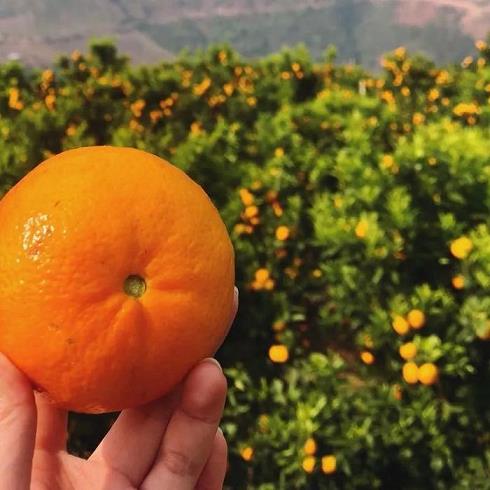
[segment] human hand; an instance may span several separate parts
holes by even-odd
[[[181,385],[165,397],[142,407],[123,411],[91,457],[87,460],[70,455],[66,450],[67,434],[67,412],[53,407],[42,394],[34,393],[30,381],[0,352],[0,490],[218,490],[222,488],[227,466],[227,444],[218,425],[222,415],[226,396],[226,380],[218,363],[213,358],[206,359],[193,368]],[[238,291],[235,287],[234,305],[230,321],[231,325],[238,308]]]
[[[97,449],[88,460],[69,455],[66,450],[67,430],[67,413],[50,405],[42,395],[34,394],[30,382],[0,353],[0,490],[128,490],[132,489],[153,490],[222,489],[227,463],[227,447],[223,434],[218,428],[226,396],[226,379],[215,359],[207,359],[198,364],[188,375],[181,387],[166,397],[142,407],[123,411]]]

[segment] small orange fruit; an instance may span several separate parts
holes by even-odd
[[[281,344],[274,344],[276,345],[272,345],[269,349],[269,357],[273,363],[285,363],[289,358],[289,353],[288,349],[285,345]]]
[[[321,461],[322,469],[323,473],[328,474],[330,474],[335,473],[337,464],[336,457],[333,455],[327,455],[322,457]]]
[[[399,315],[396,315],[393,320],[392,325],[393,329],[400,335],[404,335],[405,334],[409,331],[410,327],[408,323],[405,319],[405,318]]]
[[[76,411],[92,413],[119,410],[140,405],[160,397],[174,387],[199,360],[214,353],[226,334],[232,316],[234,297],[234,252],[226,229],[216,209],[204,191],[178,168],[151,154],[130,148],[88,147],[62,153],[39,165],[6,194],[0,204],[0,348],[57,406]]]
[[[368,222],[364,219],[361,219],[358,223],[355,228],[355,235],[359,238],[361,239],[366,237],[368,230],[369,226]]]
[[[360,355],[361,359],[365,364],[370,365],[374,363],[375,362],[375,358],[373,354],[371,352],[367,351],[363,351]]]
[[[313,455],[316,453],[317,447],[316,441],[312,438],[311,437],[306,440],[306,441],[303,447],[303,449],[306,455]]]
[[[252,206],[254,201],[254,197],[252,193],[247,189],[246,188],[242,188],[239,192],[240,198],[242,202],[245,206]]]
[[[392,393],[394,398],[399,401],[402,399],[402,390],[400,386],[401,385],[396,384],[393,386]]]
[[[465,286],[465,280],[464,276],[460,275],[457,275],[453,277],[451,281],[452,282],[452,286],[456,289],[463,289]]]
[[[268,415],[266,414],[261,414],[258,419],[258,422],[259,428],[261,432],[267,432],[269,428],[270,419]]]
[[[275,149],[274,154],[276,158],[280,158],[284,156],[285,152],[283,148],[281,147],[279,147]]]
[[[303,459],[302,466],[303,470],[307,473],[311,473],[314,471],[316,464],[316,460],[314,456],[307,456]]]
[[[465,236],[463,236],[458,238],[451,242],[450,246],[450,250],[453,256],[459,259],[465,259],[469,254],[473,247],[472,240]]]
[[[413,309],[408,313],[407,318],[408,322],[411,327],[415,329],[419,329],[423,327],[425,325],[426,319],[424,312],[418,309]]]
[[[402,374],[405,381],[410,384],[416,384],[418,380],[418,366],[413,362],[409,362],[405,363],[402,370]]]
[[[267,268],[260,268],[255,271],[255,279],[257,282],[264,283],[269,279],[270,274]]]
[[[408,342],[399,347],[399,353],[402,358],[407,361],[412,359],[416,356],[417,352],[417,350],[416,345],[412,342]]]
[[[426,363],[422,364],[418,370],[418,379],[422,384],[427,385],[433,385],[438,379],[438,368],[432,363]]]
[[[290,231],[288,227],[283,225],[277,228],[275,234],[276,238],[280,241],[284,241],[288,239],[290,235]]]
[[[240,452],[241,457],[247,462],[252,460],[254,453],[254,451],[252,447],[248,446],[243,448],[242,448]]]
[[[259,210],[257,206],[253,205],[250,205],[245,208],[245,214],[246,218],[250,219],[257,216],[259,214]]]

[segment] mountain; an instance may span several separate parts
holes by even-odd
[[[473,50],[474,41],[485,36],[490,29],[490,0],[215,0],[14,0],[0,0],[0,60],[19,58],[29,65],[41,66],[50,64],[57,55],[75,49],[83,50],[91,37],[110,37],[137,63],[147,63],[170,58],[184,48],[192,50],[205,47],[211,43],[227,41],[245,56],[255,57],[279,50],[284,46],[303,43],[309,47],[315,57],[320,57],[329,43],[338,46],[339,60],[359,62],[370,68],[376,67],[381,54],[403,44],[413,51],[420,51],[440,62],[457,61]]]

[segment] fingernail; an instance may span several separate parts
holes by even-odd
[[[207,358],[202,361],[204,362],[208,362],[213,364],[220,369],[221,372],[222,370],[222,368],[218,361],[214,358]]]
[[[234,288],[234,295],[237,300],[239,297],[239,291],[236,285]]]

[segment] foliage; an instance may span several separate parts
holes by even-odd
[[[202,185],[220,209],[235,243],[241,308],[234,327],[219,354],[231,384],[223,427],[230,444],[229,488],[394,489],[488,488],[490,425],[490,298],[490,128],[490,48],[480,41],[475,56],[466,58],[460,66],[439,67],[400,48],[383,59],[383,73],[376,78],[355,65],[336,65],[331,54],[323,64],[314,64],[306,50],[293,48],[250,64],[225,46],[156,66],[132,67],[109,43],[95,43],[86,57],[77,52],[60,59],[52,70],[30,71],[15,64],[0,66],[0,184],[4,192],[41,160],[64,149],[91,144],[129,145],[153,152],[180,166]],[[81,454],[92,449],[111,418],[72,417],[71,449]]]

